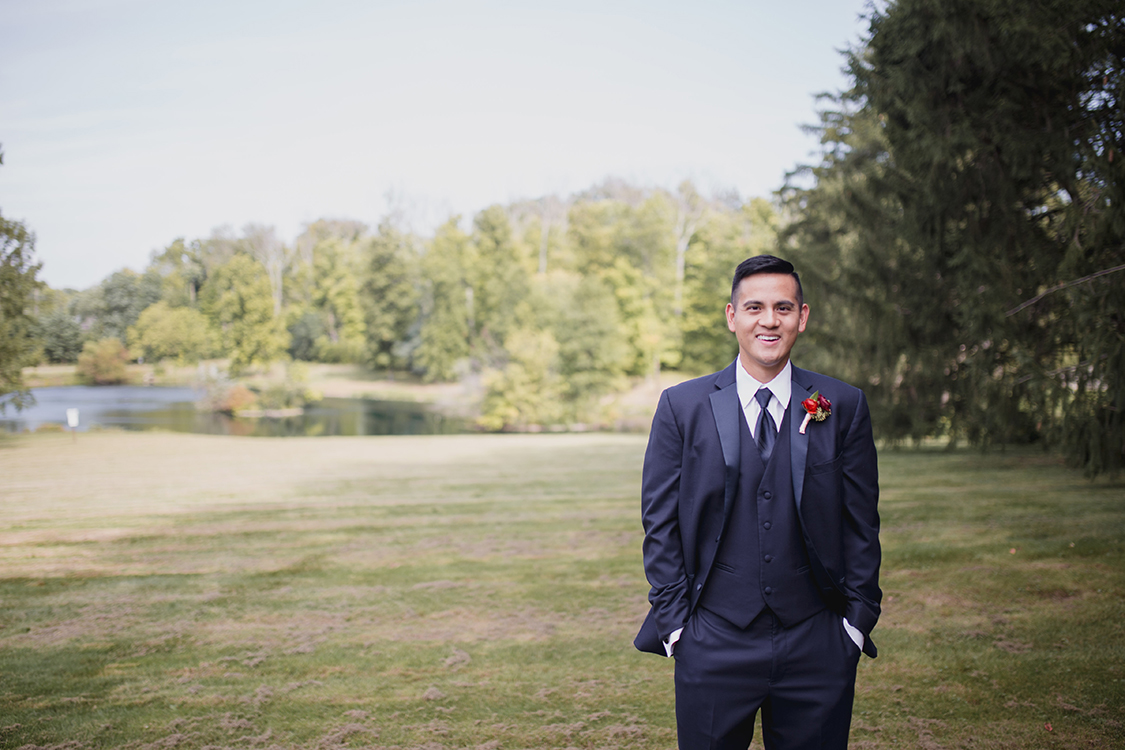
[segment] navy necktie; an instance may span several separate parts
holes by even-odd
[[[755,392],[755,397],[761,408],[760,414],[756,429],[756,440],[763,462],[767,462],[772,452],[777,436],[776,424],[767,408],[772,395],[770,390],[764,387]]]

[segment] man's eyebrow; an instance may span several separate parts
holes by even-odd
[[[747,307],[751,305],[765,306],[765,303],[759,300],[750,299],[748,300],[744,300],[741,304],[742,307]],[[774,303],[774,307],[781,306],[796,306],[796,303],[787,299],[783,299]]]

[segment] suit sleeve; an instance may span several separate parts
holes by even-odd
[[[684,439],[681,429],[676,420],[668,394],[664,392],[661,397],[654,418],[645,455],[642,482],[642,522],[645,532],[643,554],[646,577],[651,586],[649,598],[657,631],[662,641],[685,623],[689,610],[688,587],[679,520],[679,501]]]
[[[844,586],[847,599],[845,616],[849,623],[868,637],[880,614],[881,591],[878,582],[881,554],[879,539],[878,490],[878,475],[877,456],[872,434],[870,414],[865,397],[861,393],[856,410],[844,441],[843,462],[843,519],[845,525],[843,543],[845,574]]]

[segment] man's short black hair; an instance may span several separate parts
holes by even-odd
[[[803,304],[803,290],[800,279],[792,263],[772,255],[765,254],[749,258],[740,263],[736,269],[732,282],[731,303],[737,304],[737,294],[739,285],[744,278],[758,274],[786,274],[792,276],[796,282],[797,288],[797,304],[800,308]]]

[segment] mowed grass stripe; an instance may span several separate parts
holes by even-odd
[[[665,748],[674,746],[671,662],[636,653],[630,641],[645,611],[638,496],[644,437],[615,435],[465,436],[264,440],[161,434],[101,433],[70,436],[35,435],[0,444],[0,747],[134,747]],[[882,452],[885,607],[876,638],[882,656],[861,662],[852,747],[1111,747],[1125,743],[1125,662],[1123,658],[1125,485],[1108,479],[1091,484],[1040,453]]]

